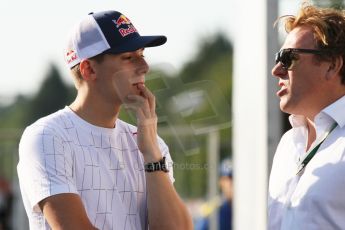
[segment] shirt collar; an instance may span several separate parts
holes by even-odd
[[[342,97],[333,103],[331,104],[321,111],[322,112],[328,115],[334,119],[341,128],[344,126],[345,126],[345,118],[344,114],[345,110],[345,96]]]
[[[295,128],[303,126],[306,126],[307,122],[306,123],[306,118],[304,116],[300,115],[295,115],[293,114],[289,116],[289,121],[292,127]]]
[[[344,114],[345,110],[345,96],[342,97],[326,107],[320,113],[316,115],[316,117],[323,113],[327,115],[337,122],[338,125],[342,128],[345,124],[345,118]],[[304,116],[300,115],[295,115],[293,114],[289,116],[289,120],[292,127],[295,128],[303,126],[306,126],[306,119]]]

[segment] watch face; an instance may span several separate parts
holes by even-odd
[[[158,171],[169,172],[165,163],[165,157],[163,157],[163,159],[161,161],[157,162],[149,163],[145,164],[145,171],[150,172]]]

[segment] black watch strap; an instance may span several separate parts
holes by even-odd
[[[158,171],[169,172],[169,171],[166,164],[166,157],[163,157],[162,160],[161,160],[157,162],[152,162],[145,164],[145,171],[148,172],[153,172]]]

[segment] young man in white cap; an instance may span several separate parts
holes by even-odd
[[[71,70],[78,93],[74,102],[65,108],[39,120],[27,128],[22,137],[19,148],[20,160],[18,164],[18,172],[21,190],[31,229],[149,229],[192,229],[192,222],[187,210],[173,187],[172,161],[167,146],[157,135],[157,119],[155,111],[155,97],[144,85],[146,74],[149,68],[143,57],[144,48],[162,45],[167,41],[165,36],[140,36],[136,29],[127,17],[116,11],[106,11],[90,14],[78,24],[70,37],[65,54],[66,61]],[[136,113],[137,128],[118,119],[119,109],[123,105]]]

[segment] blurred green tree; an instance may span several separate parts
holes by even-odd
[[[2,107],[0,107],[0,129],[12,129],[14,128],[21,129],[24,125],[27,118],[27,114],[26,112],[30,106],[30,99],[27,97],[23,95],[17,95],[13,103]]]
[[[28,109],[27,114],[27,120],[25,121],[25,125],[29,124],[33,122],[42,117],[52,113],[62,108],[70,102],[72,101],[72,97],[71,90],[63,81],[61,76],[57,68],[54,64],[51,64],[47,74],[37,94],[33,98]]]
[[[195,93],[184,100],[189,100],[194,97],[200,97],[202,103],[194,109],[186,112],[184,118],[189,123],[193,123],[197,126],[202,126],[206,127],[231,121],[232,70],[233,47],[223,34],[218,34],[205,38],[201,41],[195,57],[185,64],[178,76],[184,83],[194,84],[196,86],[189,89],[189,93]],[[177,161],[179,160],[187,164],[192,165],[196,164],[203,167],[200,169],[176,171],[177,180],[176,185],[177,189],[189,197],[195,197],[206,196],[207,180],[206,181],[208,170],[218,170],[207,164],[207,154],[216,154],[214,153],[207,153],[206,142],[206,136],[197,136],[198,142],[201,147],[199,154],[194,155],[174,156]],[[220,159],[231,156],[231,128],[220,130],[221,137],[220,150],[221,154]]]

